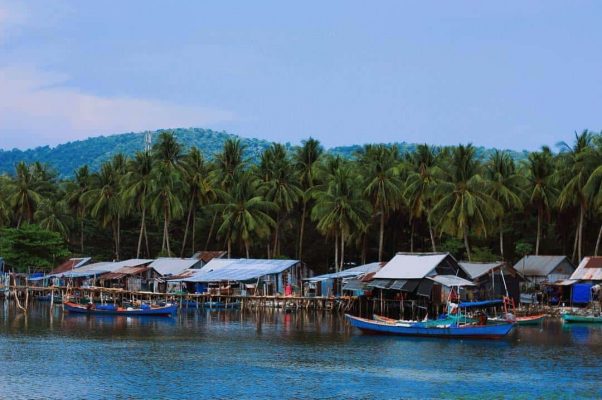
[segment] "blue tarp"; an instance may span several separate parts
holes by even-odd
[[[592,284],[584,283],[579,284],[574,284],[572,290],[572,303],[577,304],[588,304],[591,300],[591,292]]]
[[[460,307],[462,308],[479,307],[489,306],[499,304],[503,303],[502,299],[495,299],[493,300],[478,301],[472,302],[461,302],[459,306]]]

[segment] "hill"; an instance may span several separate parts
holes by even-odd
[[[15,164],[22,160],[28,163],[39,161],[46,163],[53,167],[61,177],[70,177],[77,168],[85,164],[89,165],[92,170],[97,170],[104,161],[119,153],[132,155],[136,152],[144,149],[144,132],[137,133],[132,132],[105,136],[101,136],[65,143],[54,147],[44,146],[26,150],[0,150],[0,173],[11,173],[14,169]],[[210,158],[221,149],[225,140],[238,136],[227,133],[198,128],[178,128],[172,130],[179,141],[186,147],[197,146],[206,157]],[[266,140],[238,137],[246,148],[245,153],[246,157],[256,160],[261,152],[272,143]],[[328,148],[329,153],[347,158],[351,158],[357,150],[361,149],[361,144]],[[403,142],[396,143],[402,152],[412,152],[417,145]],[[526,158],[527,152],[511,152],[512,156],[518,160]],[[482,156],[486,156],[493,150],[480,147],[477,152]],[[161,131],[155,131],[151,133],[154,142]],[[292,148],[292,144],[286,143],[287,148]]]

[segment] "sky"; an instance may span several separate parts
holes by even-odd
[[[26,1],[0,0],[0,148],[6,149],[58,144],[97,135],[180,127],[202,127],[273,141],[297,143],[311,135],[327,146],[400,141],[446,145],[464,143],[527,151],[573,139],[575,130],[602,130],[602,2],[598,1],[412,1],[230,1],[226,2],[184,1]]]

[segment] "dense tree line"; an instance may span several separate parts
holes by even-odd
[[[61,235],[75,254],[115,259],[127,257],[186,256],[202,249],[227,249],[230,256],[273,258],[287,257],[303,259],[319,271],[343,268],[347,263],[389,259],[396,251],[451,251],[456,257],[471,260],[513,259],[531,251],[537,254],[569,254],[576,262],[584,256],[598,253],[602,232],[602,134],[585,131],[575,135],[574,144],[560,144],[557,153],[546,147],[529,154],[526,160],[517,162],[506,152],[496,151],[482,159],[471,144],[451,147],[417,146],[413,152],[402,152],[394,145],[365,145],[349,159],[325,153],[319,142],[311,138],[291,150],[276,142],[251,161],[244,154],[244,147],[238,139],[229,138],[220,151],[208,160],[196,146],[185,150],[170,131],[163,132],[150,151],[128,157],[120,153],[92,172],[86,165],[76,170],[73,179],[60,180],[50,167],[40,162],[16,164],[14,173],[0,176],[0,226],[19,229],[32,224]]]

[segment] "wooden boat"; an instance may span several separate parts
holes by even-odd
[[[602,323],[602,315],[595,316],[593,315],[583,315],[567,313],[563,313],[562,316],[563,321],[569,323]]]
[[[524,316],[516,317],[515,323],[520,326],[531,325],[535,325],[539,324],[543,322],[546,316],[543,314],[537,314],[539,315]]]
[[[422,322],[412,323],[392,323],[367,319],[353,316],[346,314],[346,317],[349,321],[351,325],[365,332],[409,336],[436,337],[459,338],[478,338],[497,339],[506,336],[513,328],[515,324],[506,322],[488,324],[484,325],[468,324],[463,325],[459,324],[446,324],[442,325],[426,324]]]
[[[127,308],[117,307],[113,305],[93,305],[91,304],[85,305],[69,302],[65,302],[64,305],[65,310],[70,313],[100,315],[111,315],[134,316],[171,316],[177,312],[177,304],[169,304],[159,307],[152,307],[148,306],[141,308]]]

